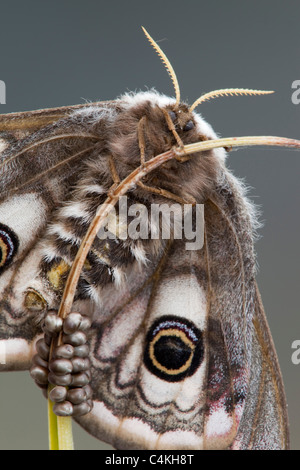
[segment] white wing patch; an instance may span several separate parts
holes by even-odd
[[[88,415],[79,419],[80,424],[88,429],[93,428],[93,434],[120,449],[203,449],[203,434],[199,431],[203,426],[206,397],[207,351],[205,346],[203,357],[196,366],[194,372],[174,380],[164,379],[150,370],[145,361],[147,334],[156,322],[166,323],[178,320],[179,335],[175,336],[177,340],[185,338],[184,326],[195,325],[195,331],[201,332],[204,339],[207,326],[206,295],[195,275],[191,273],[167,277],[161,280],[154,295],[150,286],[144,289],[115,316],[104,324],[100,342],[92,345],[94,351],[93,364],[99,370],[99,397],[94,397],[94,408]],[[168,328],[162,330],[169,341]],[[174,422],[179,422],[178,429],[174,430]],[[106,379],[108,386],[103,386]]]
[[[149,323],[151,323],[157,318],[163,315],[173,315],[181,317],[183,316],[194,323],[201,331],[205,330],[207,321],[206,302],[205,291],[200,286],[195,276],[193,275],[183,275],[162,281],[159,287],[149,319]]]
[[[5,150],[8,145],[6,141],[4,139],[0,139],[0,153],[1,153]]]
[[[19,239],[19,252],[21,252],[28,247],[28,246],[32,241],[45,221],[47,206],[40,196],[34,193],[30,193],[12,197],[8,200],[0,204],[0,222],[6,225],[15,232]]]
[[[143,320],[141,313],[146,310],[148,297],[141,295],[135,298],[134,301],[126,306],[121,315],[118,315],[112,325],[113,326],[108,326],[102,339],[100,347],[97,352],[97,356],[106,362],[115,358],[124,345],[128,343]]]
[[[42,336],[35,338],[34,342],[30,343],[24,339],[20,338],[14,338],[0,341],[0,371],[7,370],[28,370],[31,364],[32,357],[36,352],[35,346],[37,340]]]
[[[185,318],[193,322],[201,331],[205,331],[207,322],[206,299],[204,290],[200,286],[194,275],[183,275],[168,279],[161,282],[149,316],[148,327],[159,317],[171,315]],[[160,407],[165,404],[169,406],[170,401],[174,402],[180,411],[187,414],[190,409],[193,416],[204,403],[203,389],[205,388],[206,357],[201,365],[192,376],[188,377],[181,381],[170,383],[166,386],[166,382],[155,376],[144,367],[142,368],[141,377],[141,383],[143,390],[148,402],[158,407],[157,409],[161,411]]]
[[[8,200],[0,204],[0,224],[4,224],[11,230],[14,232],[18,239],[18,249],[13,264],[0,276],[0,293],[8,285],[10,278],[14,275],[15,269],[15,264],[30,247],[33,240],[35,240],[41,227],[45,224],[46,214],[46,206],[42,199],[34,193],[30,193],[19,196],[15,196]],[[31,263],[29,263],[27,271],[31,269],[36,272],[36,267],[33,268]],[[29,278],[32,278],[32,273],[29,273]],[[22,304],[18,305],[20,310]],[[20,285],[22,285],[22,280],[21,278]],[[25,283],[26,276],[23,283]]]
[[[121,420],[114,416],[112,412],[102,403],[94,402],[94,408],[89,414],[80,418],[80,424],[88,429],[92,427],[94,431],[100,439],[108,440],[112,445],[121,450],[137,450],[141,449],[162,450],[184,449],[185,450],[199,450],[203,449],[203,441],[202,437],[198,436],[192,431],[169,431],[162,435],[156,432],[146,423],[136,418],[129,418]],[[99,424],[99,417],[101,417],[101,429],[98,428]]]

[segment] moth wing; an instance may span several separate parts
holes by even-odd
[[[57,299],[49,283],[40,279],[41,245],[47,227],[57,207],[68,197],[68,193],[77,173],[81,174],[80,165],[80,158],[89,154],[96,142],[94,135],[90,136],[87,130],[82,130],[82,117],[73,119],[74,112],[81,111],[88,122],[89,118],[88,107],[91,115],[94,110],[101,110],[103,106],[110,107],[109,103],[99,102],[74,106],[0,115],[0,299],[0,370],[29,369],[35,342],[41,332],[39,319],[46,310],[52,307],[57,309]]]
[[[221,186],[215,187],[214,200],[208,200],[205,205],[205,243],[203,249],[196,251],[186,250],[184,242],[175,241],[170,251],[165,253],[152,275],[147,277],[123,306],[110,312],[107,320],[93,324],[91,343],[92,381],[94,408],[89,414],[77,419],[88,432],[120,449],[218,449],[285,448],[288,440],[285,398],[275,353],[255,281],[255,257],[253,249],[253,229],[247,203],[234,178],[229,174],[224,174]],[[135,286],[143,276],[140,274],[128,281]]]
[[[154,272],[128,272],[129,296],[113,286],[106,290],[103,308],[93,326],[91,333],[92,386],[94,393],[94,410],[78,420],[89,432],[119,448],[133,449],[138,448],[162,449],[257,448],[274,422],[285,433],[285,414],[280,425],[279,413],[272,414],[267,408],[268,402],[274,410],[280,402],[284,410],[284,398],[275,359],[267,360],[266,345],[272,349],[270,335],[266,333],[265,318],[253,278],[255,261],[252,250],[252,237],[245,202],[230,177],[225,175],[221,186],[215,188],[216,201],[206,203],[206,241],[204,249],[196,253],[185,249],[183,242],[176,241],[155,265]],[[38,319],[43,310],[57,307],[57,301],[47,282],[41,283],[39,269],[41,254],[38,240],[42,239],[53,212],[64,198],[73,181],[76,158],[91,150],[95,144],[93,134],[83,135],[82,126],[78,137],[77,123],[64,117],[36,130],[37,114],[21,138],[2,128],[0,215],[1,254],[0,269],[0,364],[1,369],[23,369],[29,367],[35,341],[41,332]],[[259,390],[260,401],[253,406],[253,390]],[[255,374],[260,366],[263,371],[261,382]],[[122,303],[116,310],[113,305],[116,296]],[[265,423],[258,417],[258,410],[263,410]],[[32,307],[24,309],[24,301]],[[60,140],[58,148],[52,142]],[[274,445],[266,439],[266,446]],[[268,393],[273,399],[267,402]]]
[[[253,320],[253,348],[251,370],[251,387],[249,393],[249,398],[236,440],[233,448],[245,448],[253,450],[270,450],[289,449],[289,436],[287,408],[283,381],[274,345],[267,321],[258,287],[256,285],[255,300],[255,316]]]
[[[94,102],[92,103],[85,103],[77,105],[66,106],[53,108],[47,108],[33,111],[15,112],[7,114],[0,114],[0,136],[3,135],[2,139],[3,139],[2,145],[5,145],[7,140],[14,138],[14,139],[18,140],[25,137],[34,132],[43,128],[48,125],[53,123],[70,115],[71,112],[85,108],[88,106],[102,106],[104,102]],[[105,102],[106,104],[110,102]]]
[[[91,343],[92,381],[94,408],[88,415],[78,418],[79,423],[90,433],[119,449],[192,449],[227,448],[232,442],[237,431],[234,392],[226,341],[220,320],[212,321],[211,314],[210,285],[205,248],[199,251],[187,250],[184,241],[175,241],[170,249],[164,253],[154,272],[144,280],[143,285],[137,285],[137,290],[122,307],[113,312],[106,322],[94,321]],[[143,275],[139,274],[131,282],[134,286]]]
[[[206,380],[207,358],[205,332],[207,323],[205,262],[194,252],[185,250],[183,243],[176,242],[161,258],[154,272],[139,285],[139,281],[145,274],[139,273],[131,283],[137,286],[137,290],[122,307],[117,309],[103,322],[100,315],[93,325],[91,342],[92,382],[94,407],[90,413],[77,419],[88,432],[120,449],[193,449],[202,447],[202,432],[204,422],[203,409],[206,399]]]
[[[220,441],[218,434],[220,429],[226,430],[230,410],[234,409],[233,417],[236,424],[236,434],[230,446],[233,449],[288,449],[288,423],[284,390],[278,361],[262,303],[255,279],[256,265],[253,244],[255,224],[253,217],[253,211],[243,193],[243,189],[238,181],[229,173],[225,173],[222,185],[215,190],[214,199],[206,204],[206,220],[207,240],[211,293],[210,320],[212,324],[210,331],[217,333],[217,338],[223,335],[228,368],[220,367],[217,360],[213,356],[209,367],[208,390],[219,392],[219,400],[217,394],[208,422],[208,429],[211,433],[211,443],[214,439],[216,447]],[[228,391],[231,386],[232,394],[224,393],[224,384]],[[230,378],[226,386],[226,376]]]

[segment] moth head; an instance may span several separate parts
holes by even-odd
[[[143,92],[131,93],[121,96],[120,101],[121,111],[116,119],[111,137],[109,141],[109,153],[113,155],[121,181],[144,162],[147,162],[153,158],[176,147],[217,138],[212,128],[200,115],[190,111],[188,104],[181,102],[178,105],[174,99],[161,94],[153,90]],[[172,160],[163,164],[143,178],[144,185],[174,193],[180,198],[188,201],[195,199],[199,200],[216,179],[216,173],[223,168],[226,153],[224,149],[215,149],[214,151],[202,152],[201,156],[192,155],[176,160]],[[149,193],[144,193],[143,197],[151,199],[160,197]]]
[[[271,93],[267,91],[233,88],[216,90],[200,96],[191,106],[181,101],[179,84],[172,65],[162,50],[145,29],[143,28],[144,33],[163,62],[171,78],[175,93],[175,98],[170,98],[153,91],[135,93],[123,95],[119,101],[122,109],[114,128],[119,130],[111,138],[110,150],[120,164],[119,172],[121,178],[126,177],[128,173],[138,166],[141,162],[146,161],[177,146],[182,148],[186,145],[218,138],[209,124],[195,110],[201,103],[219,96],[244,94],[249,95]],[[190,155],[176,160],[170,161],[148,176],[145,183],[154,187],[175,191],[183,199],[187,196],[198,200],[203,199],[216,180],[218,172],[223,170],[226,153],[224,149],[220,148],[194,155]]]

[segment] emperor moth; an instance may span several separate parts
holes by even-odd
[[[256,265],[253,243],[258,225],[255,209],[246,196],[245,186],[225,167],[226,147],[236,144],[232,138],[222,145],[215,145],[217,137],[212,128],[194,109],[203,101],[224,94],[262,94],[262,91],[234,89],[218,90],[201,97],[191,106],[181,102],[179,88],[173,68],[160,48],[145,30],[146,35],[164,62],[174,84],[176,98],[170,98],[154,91],[128,93],[113,101],[18,113],[0,116],[0,347],[6,354],[0,370],[31,370],[33,378],[44,389],[51,383],[54,387],[51,393],[58,414],[72,415],[89,433],[119,449],[284,449],[289,447],[288,422],[284,389],[276,354],[255,279]],[[63,322],[57,315],[69,272],[90,225],[98,211],[115,192],[136,171],[137,178],[126,186],[128,209],[137,204],[149,211],[154,204],[204,205],[204,244],[199,250],[186,250],[186,239],[175,238],[176,213],[168,240],[161,236],[164,220],[159,219],[154,228],[159,237],[123,238],[120,220],[120,199],[116,200],[116,220],[114,238],[95,237],[82,268],[72,309],[83,315],[71,313]],[[257,142],[300,146],[298,141],[252,138]],[[65,345],[51,347],[56,333],[63,328]],[[148,163],[173,150],[172,158],[164,159],[150,171]],[[208,146],[201,151],[192,146],[199,142]]]

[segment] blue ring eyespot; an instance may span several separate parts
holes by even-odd
[[[0,222],[0,275],[8,265],[12,262],[13,258],[18,250],[19,244],[18,238],[14,232],[8,227]]]
[[[181,317],[171,315],[161,317],[153,323],[147,335],[144,356],[144,363],[149,371],[158,377],[169,382],[178,382],[189,376],[193,375],[202,363],[204,356],[204,342],[202,332],[190,321]]]

